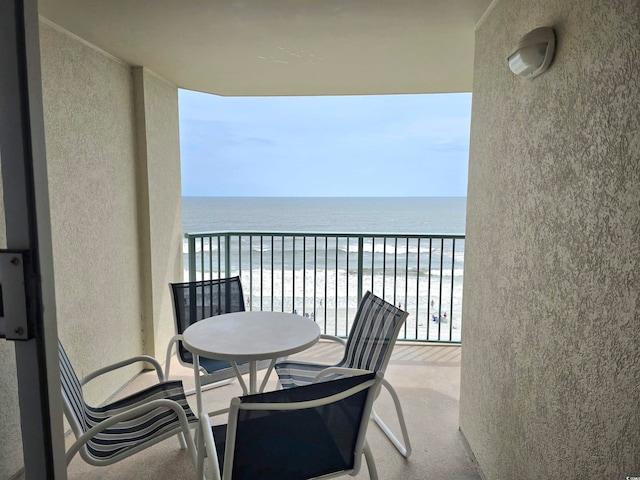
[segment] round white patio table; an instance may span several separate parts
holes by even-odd
[[[245,311],[225,314],[203,319],[188,327],[183,333],[183,344],[194,356],[194,371],[198,413],[201,414],[201,388],[199,378],[199,356],[229,361],[232,365],[245,394],[257,393],[263,390],[270,374],[278,358],[293,354],[304,350],[315,344],[320,338],[320,328],[311,318],[289,313],[260,311],[256,312]],[[257,388],[257,361],[271,359],[270,365],[259,390]],[[249,386],[248,390],[237,365],[237,361],[249,361]]]

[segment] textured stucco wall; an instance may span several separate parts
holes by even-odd
[[[142,282],[145,289],[145,352],[163,360],[168,342],[175,332],[169,282],[183,281],[181,187],[178,97],[177,88],[143,67],[135,67],[134,71],[138,140],[138,180],[141,241],[141,253],[143,260]]]
[[[142,352],[142,315],[140,297],[140,276],[137,219],[135,127],[133,85],[130,67],[45,23],[41,23],[41,48],[44,108],[58,324],[58,332],[80,377],[107,364]],[[131,367],[121,373],[110,375],[89,384],[85,390],[88,400],[95,402],[102,401],[135,373],[137,367]]]
[[[20,419],[19,415],[15,355],[14,343],[3,340],[0,340],[0,375],[0,434],[2,449],[0,456],[0,479],[8,479],[23,467],[22,440],[20,429]]]
[[[488,480],[535,479],[617,479],[640,474],[640,164],[640,6],[636,0],[540,0],[501,0],[477,29],[476,41],[465,256],[463,347],[460,410],[460,427]],[[554,26],[559,49],[549,71],[532,81],[521,80],[509,72],[505,57],[522,36],[538,26]]]

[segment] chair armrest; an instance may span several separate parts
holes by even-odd
[[[344,347],[346,347],[347,342],[346,341],[346,340],[336,336],[327,334],[320,334],[319,340],[327,340],[332,341],[338,343]],[[288,361],[288,357],[283,357],[278,359],[278,363],[281,362]],[[308,363],[306,362],[299,362],[295,361],[298,363]]]
[[[197,454],[196,473],[198,479],[204,478],[204,468],[205,452],[209,460],[210,468],[213,474],[213,480],[220,480],[221,475],[217,452],[208,413],[203,412],[200,416],[200,421],[197,434],[196,447]]]
[[[368,370],[362,369],[349,368],[341,367],[328,367],[317,374],[314,378],[313,383],[317,383],[318,381],[327,376],[335,374],[339,374],[347,376],[352,376],[364,374],[373,372]]]
[[[347,343],[345,339],[333,335],[325,334],[321,334],[320,337],[321,340],[328,340],[336,342],[344,346],[346,346]]]
[[[164,376],[165,380],[169,378],[171,360],[173,348],[175,344],[177,350],[178,341],[182,341],[182,334],[177,334],[172,337],[168,344],[166,358]]]
[[[105,419],[80,435],[66,453],[67,465],[75,455],[87,441],[102,431],[117,423],[131,419],[161,407],[167,408],[172,410],[177,414],[183,433],[188,434],[190,427],[184,410],[180,404],[170,399],[156,399]]]
[[[160,363],[153,357],[145,355],[139,355],[113,364],[102,368],[90,373],[83,378],[80,382],[83,386],[90,381],[101,375],[125,366],[138,362],[146,362],[152,364],[158,376],[159,381],[163,382],[165,378]]]

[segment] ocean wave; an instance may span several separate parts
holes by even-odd
[[[288,295],[292,294],[294,287],[297,292],[302,290],[303,286],[308,289],[315,288],[319,291],[340,292],[349,289],[352,293],[356,290],[359,275],[357,269],[345,270],[315,270],[311,269],[291,271],[287,270],[283,271],[276,265],[274,270],[255,268],[251,271],[247,269],[240,271],[232,270],[229,276],[241,275],[244,290],[252,284],[256,286],[262,281],[261,287],[265,292],[269,292],[273,286],[274,291],[286,291]],[[427,271],[418,275],[399,272],[394,276],[392,271],[387,271],[384,277],[380,271],[373,272],[366,270],[362,273],[362,283],[366,289],[396,288],[400,291],[419,292],[423,295],[431,295],[427,292],[439,292],[441,285],[443,293],[450,293],[453,286],[454,296],[462,296],[463,276],[440,275],[439,271],[433,272],[430,278]],[[196,280],[202,279],[201,270],[196,270]],[[184,268],[184,277],[188,282],[188,269]],[[205,272],[205,279],[211,277],[210,272]],[[214,279],[218,276],[214,271]]]
[[[334,328],[333,322],[337,322],[341,331],[354,315],[358,304],[358,286],[357,275],[331,271],[321,272],[314,278],[311,271],[285,272],[284,277],[281,270],[263,272],[263,276],[259,275],[259,270],[241,272],[233,271],[230,275],[240,274],[244,292],[247,309],[259,310],[296,311],[301,315],[313,313],[316,320],[322,328]],[[424,339],[429,328],[429,338],[442,332],[453,333],[449,328],[452,324],[459,327],[462,316],[462,281],[454,281],[453,290],[450,281],[436,279],[429,282],[422,280],[418,283],[411,280],[405,282],[404,277],[389,277],[385,279],[380,275],[364,275],[362,282],[363,291],[369,290],[409,312],[407,323],[408,334]],[[433,322],[432,318],[435,314],[439,315],[447,312],[447,322]],[[200,280],[201,276],[199,271],[195,279]],[[185,269],[185,281],[188,274]]]
[[[205,252],[218,252],[218,247],[217,242],[209,242],[207,238],[202,241],[198,240],[195,243],[195,252],[199,254]],[[183,239],[183,254],[188,255],[189,251],[189,244],[187,239]]]
[[[403,267],[398,267],[396,270],[396,276],[400,277],[404,277],[405,273],[410,277],[413,278],[419,274],[420,276],[425,278],[430,276],[433,278],[438,278],[441,276],[444,278],[451,278],[452,269],[444,269],[442,272],[438,269],[434,269],[411,267],[406,269]],[[377,275],[382,275],[383,268],[378,268],[364,267],[361,272],[365,275],[371,275],[372,271]],[[460,268],[453,269],[453,277],[464,277],[464,269]],[[386,267],[386,277],[393,277],[394,268],[392,264]],[[348,271],[350,275],[358,275],[358,268],[349,268]]]

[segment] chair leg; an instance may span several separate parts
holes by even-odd
[[[178,434],[179,441],[181,445],[185,442],[185,448],[189,455],[193,467],[197,470],[197,463],[198,451],[196,446],[199,436],[198,425],[196,427],[193,437],[190,431],[186,433],[182,432]]]
[[[196,440],[195,442],[197,455],[196,464],[196,478],[199,480],[204,480],[204,464],[205,450],[203,434],[203,430],[199,427],[197,427],[195,435]]]
[[[395,406],[404,442],[404,446],[380,417],[374,409],[372,409],[372,417],[377,424],[400,453],[407,458],[411,455],[412,449],[402,409],[399,398],[397,394],[389,382],[383,379],[382,384],[386,387],[392,398]]]
[[[208,466],[211,473],[212,480],[221,480],[221,476],[220,467],[218,462],[216,449],[211,427],[209,416],[206,412],[200,415],[200,421],[196,433],[197,437],[196,448],[197,452],[196,469],[198,480],[204,480],[204,466],[205,458],[208,458]]]
[[[373,480],[378,480],[378,475],[377,470],[373,456],[371,451],[366,440],[363,448],[363,452],[366,461],[370,479]]]
[[[183,432],[181,432],[177,435],[180,447],[181,450],[185,450],[187,447]]]

